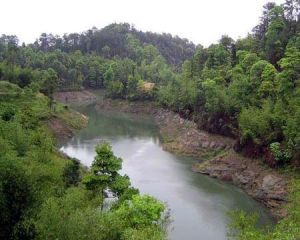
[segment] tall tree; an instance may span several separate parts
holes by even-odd
[[[275,6],[269,13],[270,24],[269,25],[267,29],[267,31],[265,35],[266,42],[265,43],[265,47],[266,55],[269,61],[274,65],[278,67],[277,62],[280,58],[281,59],[284,53],[285,47],[287,43],[286,28],[286,22],[284,14],[284,10],[283,7],[277,6]]]
[[[96,157],[95,157],[91,167],[91,171],[89,175],[85,176],[83,182],[88,190],[92,190],[95,194],[100,193],[103,200],[105,197],[105,190],[109,189],[113,192],[118,196],[119,196],[130,186],[130,182],[128,176],[121,176],[119,173],[122,167],[122,159],[115,156],[109,143],[105,142],[100,145],[96,145]]]
[[[270,11],[277,5],[273,2],[269,2],[263,6],[263,12],[261,17],[260,18],[260,23],[256,26],[253,29],[254,34],[257,39],[261,41],[263,47],[264,45],[264,41],[265,35],[267,31],[270,21]]]
[[[286,0],[286,1],[283,6],[284,6],[285,14],[286,18],[288,23],[289,35],[292,35],[296,33],[297,29],[297,24],[299,20],[300,16],[300,0]]]
[[[52,109],[54,101],[54,97],[53,95],[58,86],[58,77],[56,71],[51,68],[49,68],[44,74],[43,86],[42,87],[43,90],[49,98],[49,108]]]

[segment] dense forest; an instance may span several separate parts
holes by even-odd
[[[127,24],[112,24],[102,29],[93,28],[83,33],[73,33],[60,36],[44,33],[32,44],[20,45],[17,36],[0,36],[0,104],[0,139],[1,197],[0,201],[1,217],[1,239],[160,239],[165,236],[162,217],[165,206],[151,197],[138,195],[136,189],[131,188],[128,177],[116,174],[121,167],[121,160],[114,156],[109,145],[105,144],[97,147],[97,156],[90,171],[85,173],[74,159],[64,164],[57,159],[62,158],[54,150],[54,143],[41,123],[52,115],[67,111],[53,101],[54,91],[78,90],[85,88],[99,89],[104,88],[108,97],[137,101],[151,100],[196,122],[200,128],[210,132],[236,138],[235,150],[250,158],[260,158],[271,167],[286,169],[300,166],[300,0],[287,0],[281,6],[271,2],[265,5],[259,23],[247,37],[235,40],[225,34],[218,42],[207,47],[197,46],[187,40],[167,34],[144,33]],[[299,239],[299,206],[295,205],[291,216],[271,232],[266,235],[255,229],[253,220],[240,215],[235,226],[242,232],[238,239]],[[105,188],[110,189],[119,199],[111,211],[99,216],[95,210],[103,200]],[[110,166],[104,171],[97,160],[106,158]],[[75,224],[79,218],[83,225]],[[299,194],[293,198],[299,200]],[[100,236],[97,229],[102,229]]]
[[[105,88],[109,97],[136,100],[152,99],[198,122],[199,127],[209,131],[239,138],[236,149],[252,157],[266,156],[266,161],[272,166],[283,164],[299,157],[300,144],[299,139],[299,81],[300,41],[298,16],[299,12],[299,1],[287,1],[282,7],[270,2],[264,6],[260,22],[246,38],[235,41],[228,36],[223,36],[218,43],[205,48],[200,45],[196,47],[186,40],[166,34],[143,33],[127,24],[112,24],[100,30],[93,29],[81,34],[67,34],[62,37],[44,33],[32,44],[19,46],[17,37],[3,35],[0,39],[0,79],[9,81],[23,87],[36,87],[45,92],[52,91],[47,84],[43,86],[45,79],[56,78],[54,89],[66,90],[86,88]],[[182,67],[178,70],[178,65],[183,62]]]

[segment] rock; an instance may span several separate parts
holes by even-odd
[[[231,181],[242,188],[251,196],[260,201],[272,211],[277,216],[282,216],[281,206],[285,203],[287,194],[287,183],[284,178],[277,174],[275,170],[268,168],[262,164],[260,160],[245,158],[233,151],[234,141],[233,139],[211,134],[205,131],[199,130],[195,122],[182,118],[177,114],[169,110],[158,108],[153,105],[149,107],[142,105],[138,107],[132,104],[131,108],[134,108],[136,113],[148,113],[152,114],[154,119],[158,126],[165,142],[163,144],[163,149],[181,154],[192,156],[202,159],[202,157],[215,152],[211,150],[217,150],[226,149],[222,154],[210,160],[193,167],[193,171],[208,175],[224,181]],[[113,105],[111,100],[111,103],[104,103],[98,107],[101,110],[107,106],[110,108],[116,106],[119,111],[124,110],[130,111],[124,104],[120,105]]]
[[[230,182],[232,182],[233,179],[231,174],[227,173],[223,175],[220,177],[220,180]]]
[[[266,166],[261,164],[259,160],[245,158],[239,155],[232,150],[224,155],[217,157],[214,159],[199,165],[195,170],[199,172],[224,181],[232,181],[235,185],[239,186],[247,192],[251,196],[261,202],[272,211],[275,217],[281,218],[285,216],[283,211],[281,209],[287,200],[286,198],[288,194],[287,183],[284,177],[280,176],[274,169],[267,168]]]
[[[216,145],[216,142],[212,141],[211,143],[210,141],[209,148],[213,148],[212,149],[216,147],[217,143]]]
[[[273,193],[268,195],[268,198],[278,201],[287,201],[287,200],[286,196],[287,197],[286,193],[287,195],[286,191],[277,191]]]
[[[208,148],[210,145],[211,144],[207,141],[203,141],[201,144],[203,148]]]
[[[263,179],[263,181],[261,187],[262,190],[267,192],[268,191],[272,190],[282,179],[276,176],[274,176],[270,174],[270,175],[265,176]]]
[[[235,174],[234,183],[238,185],[239,185],[243,184],[241,185],[251,184],[255,178],[255,173],[251,171],[243,171],[240,173]]]

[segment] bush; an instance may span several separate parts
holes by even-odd
[[[280,143],[276,142],[270,144],[270,148],[271,152],[275,159],[279,164],[285,164],[289,162],[290,162],[291,158],[292,158],[292,154],[290,150],[288,149],[285,150],[280,147]]]
[[[80,162],[76,159],[72,158],[70,162],[67,164],[66,165],[63,170],[63,179],[67,187],[73,186],[77,186],[81,179],[80,178],[80,171],[79,173],[80,167]]]
[[[3,105],[0,105],[0,114],[3,121],[8,121],[12,120],[16,113],[16,110],[13,105],[7,104]]]
[[[16,160],[8,157],[0,157],[0,239],[10,239],[12,236],[15,227],[22,219],[24,215],[29,208],[33,202],[33,195],[29,180],[23,168],[18,164]]]
[[[122,83],[118,81],[112,81],[111,83],[110,81],[107,87],[108,95],[113,98],[121,98],[123,97],[123,93],[124,87]]]

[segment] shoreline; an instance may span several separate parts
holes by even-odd
[[[284,218],[287,214],[285,207],[288,202],[287,196],[288,194],[288,181],[285,176],[279,174],[276,170],[272,169],[258,159],[252,159],[244,157],[237,153],[233,150],[234,140],[226,137],[209,133],[198,129],[196,124],[192,121],[183,119],[179,115],[168,110],[162,110],[159,114],[154,116],[162,134],[163,139],[168,138],[170,142],[163,142],[165,150],[176,153],[194,157],[200,161],[191,168],[195,172],[207,175],[225,182],[229,182],[239,187],[256,200],[260,202],[269,209],[272,215],[277,219]],[[161,115],[162,111],[165,114]]]
[[[199,130],[195,122],[182,118],[178,114],[166,109],[161,108],[152,102],[129,102],[125,100],[116,100],[101,98],[95,105],[96,111],[109,112],[123,112],[135,114],[150,114],[159,128],[162,139],[162,145],[164,150],[178,154],[196,158],[199,162],[194,165],[192,170],[197,173],[204,174],[222,181],[229,182],[241,188],[249,195],[264,205],[276,219],[281,219],[287,216],[286,208],[288,201],[288,187],[289,181],[286,176],[271,168],[266,165],[259,159],[252,159],[244,157],[233,150],[235,139],[229,138]],[[80,102],[80,93],[78,98],[75,102]],[[94,101],[90,103],[95,103],[93,97],[90,98]],[[73,93],[75,97],[77,93]]]

